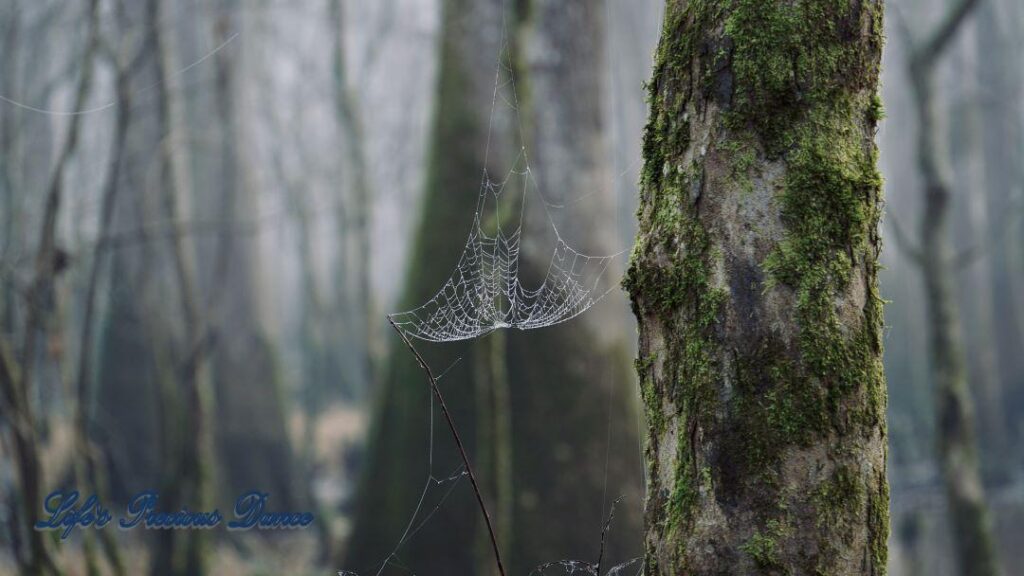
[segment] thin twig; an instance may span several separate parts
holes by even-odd
[[[601,576],[601,569],[605,550],[607,533],[609,532],[615,513],[615,508],[622,499],[624,497],[620,496],[612,503],[609,514],[602,530],[601,537],[599,554],[596,566],[596,570],[597,576]]]
[[[405,334],[394,321],[392,316],[388,315],[388,321],[415,357],[419,365],[426,374],[433,393],[438,400],[443,414],[455,442],[468,475],[476,498],[484,518],[500,576],[506,576],[501,559],[497,540],[487,508],[463,444],[437,384],[437,380],[426,362]]]
[[[950,45],[961,25],[975,8],[980,4],[980,0],[960,0],[948,13],[935,31],[913,51],[913,58],[920,64],[927,66],[932,66]]]
[[[920,265],[924,257],[922,249],[911,240],[904,230],[894,212],[888,211],[886,222],[888,222],[896,240],[897,246],[903,254],[915,264]]]

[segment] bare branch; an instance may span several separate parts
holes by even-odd
[[[601,569],[603,562],[606,544],[606,539],[615,515],[615,509],[624,496],[620,496],[612,503],[610,511],[602,530],[601,535],[599,555],[596,565],[596,572],[597,576],[601,576]]]
[[[962,250],[953,256],[953,266],[957,269],[963,269],[968,267],[981,258],[984,252],[978,245],[974,245]]]
[[[973,10],[979,5],[981,0],[960,0],[961,1],[947,13],[944,20],[929,38],[913,51],[912,62],[914,66],[931,67],[948,47],[963,23]]]
[[[96,245],[103,249],[117,249],[164,239],[174,239],[187,236],[201,236],[206,235],[219,236],[231,234],[244,235],[253,235],[260,231],[260,220],[243,221],[207,220],[205,221],[169,221],[146,224],[130,230],[108,234],[95,241]]]
[[[893,20],[900,37],[906,47],[911,50],[917,45],[913,32],[909,26],[909,22],[899,3],[894,1],[890,1],[887,6],[893,15]]]
[[[477,500],[485,521],[500,576],[505,576],[505,571],[502,562],[496,536],[494,531],[489,513],[487,509],[471,465],[461,440],[437,383],[437,379],[433,374],[429,366],[402,330],[398,326],[389,314],[388,321],[415,357],[416,361],[426,374],[433,393],[438,400],[444,417],[456,444],[467,473],[469,477]]]
[[[923,254],[921,248],[914,243],[905,232],[894,213],[890,211],[887,215],[887,220],[893,233],[897,246],[901,252],[917,265],[921,264],[923,260]]]

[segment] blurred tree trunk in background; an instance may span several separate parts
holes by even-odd
[[[833,2],[825,0],[713,3],[668,1],[650,92],[651,113],[645,136],[639,235],[626,281],[640,325],[639,371],[648,424],[647,576],[755,573],[878,575],[886,573],[888,524],[885,415],[886,393],[881,361],[881,301],[877,289],[881,179],[876,169],[875,128],[881,112],[877,92],[883,29],[881,1]]]
[[[281,384],[276,350],[267,334],[263,321],[255,237],[237,235],[239,224],[254,222],[258,214],[258,193],[248,163],[250,138],[240,119],[251,113],[241,82],[249,69],[245,53],[248,4],[225,1],[217,4],[213,16],[214,45],[220,45],[236,34],[235,46],[215,53],[215,118],[220,146],[218,184],[220,195],[219,215],[225,227],[215,251],[209,287],[210,292],[222,291],[224,297],[218,304],[222,330],[231,336],[220,339],[214,352],[214,373],[217,413],[217,446],[224,478],[222,494],[233,500],[239,495],[254,488],[270,494],[270,506],[274,509],[296,509],[296,479],[293,475],[293,458],[285,421],[285,399]]]
[[[967,378],[971,383],[972,399],[979,412],[979,442],[987,447],[980,457],[982,476],[986,481],[1005,481],[1008,471],[1008,439],[994,330],[995,305],[992,299],[978,296],[992,293],[991,259],[985,257],[991,230],[984,176],[985,164],[981,147],[983,135],[981,122],[983,110],[977,97],[980,87],[974,80],[979,65],[977,52],[972,45],[973,38],[966,38],[955,48],[951,48],[948,85],[942,86],[940,106],[949,106],[949,152],[952,189],[967,192],[953,199],[951,233],[955,246],[954,251],[961,251],[963,268],[957,279],[957,305],[965,311],[963,330],[972,336],[966,363]]]
[[[195,249],[186,228],[192,200],[190,148],[180,85],[173,83],[171,75],[178,69],[174,23],[162,0],[149,0],[147,19],[155,53],[154,58],[159,80],[156,86],[160,138],[158,167],[164,217],[175,228],[169,240],[175,286],[183,326],[182,349],[170,378],[174,384],[176,401],[163,404],[165,449],[160,487],[162,506],[169,510],[181,509],[208,510],[212,504],[212,391],[209,371],[206,367],[209,345],[205,332],[209,327],[211,312],[200,308]],[[205,573],[204,549],[207,537],[205,530],[163,530],[156,533],[149,571],[154,576]]]
[[[0,118],[0,208],[3,212],[3,232],[0,236],[0,242],[5,254],[19,237],[21,218],[18,218],[20,200],[16,192],[16,166],[19,154],[20,132],[18,122],[20,118],[19,111],[7,110]],[[19,0],[13,0],[3,22],[2,56],[0,56],[0,81],[5,91],[13,96],[17,94],[20,88],[18,69],[18,64],[21,47],[22,13]],[[8,280],[4,279],[0,284],[0,328],[6,333],[13,333],[16,312],[17,292]],[[3,261],[4,266],[9,265],[6,256]]]
[[[1012,101],[1017,102],[1008,121],[1016,120],[1018,131],[1013,145],[1018,159],[1024,158],[1024,71],[1020,71],[1024,63],[1024,5],[1013,0],[1009,0],[1003,4],[1007,7],[1007,18],[1014,32],[1010,37],[1011,61],[1018,74]],[[1020,288],[1024,283],[1024,162],[1018,160],[1015,164],[1016,168],[1013,186],[1016,200],[1015,209],[1017,216],[1016,225],[1009,230],[1010,237],[1006,241],[1017,248],[1011,252],[1015,257],[1013,263],[1017,281],[1012,304],[1018,325],[1024,325],[1024,288]],[[1007,389],[1012,392],[1011,400],[1014,407],[1024,405],[1024,371],[1015,375],[1006,375],[1010,380]],[[1024,463],[1024,419],[1014,416],[1015,429],[1010,431],[1014,434],[1015,444],[1018,448],[1017,458],[1019,463]]]
[[[106,293],[98,341],[94,413],[89,416],[96,444],[101,447],[112,500],[121,503],[140,489],[157,489],[162,471],[163,443],[166,439],[161,423],[162,411],[158,384],[159,366],[154,335],[167,332],[167,317],[154,313],[155,303],[164,300],[156,274],[159,267],[162,242],[147,234],[152,223],[162,220],[162,211],[153,204],[159,190],[151,177],[151,158],[159,157],[161,136],[156,100],[134,98],[131,121],[126,128],[126,155],[116,176],[124,190],[117,198],[109,228],[100,232],[111,236],[138,234],[138,241],[110,245],[109,267],[106,273]],[[129,81],[128,94],[135,94],[161,81],[152,42],[138,41],[139,51]],[[140,37],[150,39],[153,31],[147,24],[149,3],[125,3],[123,19],[125,29],[141,31]]]
[[[507,364],[511,393],[515,499],[513,555],[519,570],[528,570],[542,563],[565,558],[596,562],[603,527],[611,502],[621,496],[603,560],[606,567],[641,555],[642,468],[638,448],[638,407],[630,358],[628,311],[612,296],[573,321],[540,330],[507,333]],[[520,274],[526,287],[540,285],[550,264],[555,241],[549,216],[568,245],[584,254],[609,255],[621,252],[608,117],[609,87],[606,44],[608,40],[607,6],[605,0],[527,0],[518,4],[514,61],[520,116],[536,190],[527,193]],[[611,289],[620,276],[625,258],[613,262],[602,281]],[[549,528],[555,519],[577,528],[553,538]],[[546,538],[526,538],[533,534],[547,534]]]
[[[481,181],[494,83],[493,71],[501,37],[501,0],[444,0],[440,48],[440,64],[432,135],[427,156],[427,179],[419,228],[414,237],[402,306],[408,309],[428,300],[447,279],[469,231]],[[365,467],[356,499],[352,533],[343,567],[373,573],[395,548],[415,510],[428,472],[440,480],[460,469],[453,445],[445,431],[437,427],[433,455],[428,446],[431,399],[423,373],[401,343],[391,349],[392,357],[376,398]],[[473,542],[482,522],[467,483],[463,480],[425,528],[401,548],[401,563],[423,574],[473,574],[478,568]],[[440,381],[450,410],[474,463],[479,452],[472,369],[480,346],[462,342],[445,344],[426,350],[428,360],[439,374],[461,358]],[[429,514],[449,485],[431,486],[419,518]],[[492,154],[486,167],[492,174],[503,174],[508,169],[493,160],[501,155]],[[505,134],[495,131],[494,141],[500,144]],[[493,503],[494,493],[483,495]]]
[[[935,379],[938,451],[946,488],[961,575],[998,575],[991,523],[982,485],[976,442],[971,392],[968,386],[960,313],[955,294],[957,260],[951,245],[949,233],[950,205],[952,201],[947,162],[948,147],[939,132],[941,125],[935,87],[935,70],[957,31],[979,0],[959,0],[944,17],[936,30],[924,40],[911,47],[908,65],[918,116],[918,169],[922,178],[923,214],[918,248],[913,250],[924,279],[933,374]]]
[[[305,182],[295,181],[287,175],[279,149],[275,153],[276,170],[284,188],[291,213],[296,220],[298,231],[297,247],[300,271],[298,295],[301,299],[300,343],[303,384],[299,394],[303,411],[303,424],[296,457],[304,478],[310,501],[318,518],[317,527],[319,531],[322,561],[331,560],[335,538],[333,527],[334,511],[316,498],[315,484],[318,480],[318,470],[316,433],[318,422],[332,391],[332,385],[339,381],[339,365],[334,359],[328,335],[333,333],[326,313],[327,306],[318,284],[314,245],[314,209],[303,194],[306,189]]]
[[[1022,57],[1013,45],[1012,36],[1021,29],[1014,22],[1008,4],[990,0],[982,3],[978,9],[976,34],[978,54],[977,73],[979,92],[976,96],[981,122],[982,187],[970,193],[979,199],[988,219],[980,255],[989,278],[989,292],[971,295],[990,308],[992,347],[979,346],[977,354],[993,355],[994,371],[1001,379],[988,396],[1003,412],[985,413],[985,419],[1000,418],[996,423],[983,422],[982,439],[988,445],[987,431],[992,425],[1007,428],[1011,412],[1004,398],[1004,390],[1018,388],[1024,383],[1024,355],[1020,352],[1024,337],[1024,247],[1020,246],[1024,236],[1015,233],[1014,222],[1021,220],[1024,206],[1020,197],[1015,200],[1014,194],[1020,195],[1024,182],[1020,181],[1022,159],[1018,143],[1022,137]],[[994,454],[995,459],[1005,461],[1008,439],[1003,439],[996,447],[1004,450]]]
[[[1010,303],[1017,327],[1024,326],[1024,160],[1024,128],[1024,54],[1024,4],[1015,0],[1007,0],[1001,4],[1005,10],[1005,24],[1011,28],[1006,40],[1006,65],[1011,67],[1007,72],[1015,75],[1015,80],[1010,86],[1013,91],[1004,97],[1012,105],[1007,110],[1008,116],[1004,119],[1016,125],[1015,140],[1011,144],[1016,159],[1012,165],[1015,169],[1012,174],[1011,189],[1011,218],[1006,240],[1014,285]],[[1024,365],[1016,374],[1003,374],[1007,380],[1006,391],[1010,399],[1008,407],[1013,408],[1024,405]],[[1017,463],[1024,463],[1024,419],[1012,417],[1015,428],[1011,430],[1017,447]],[[1018,414],[1013,410],[1012,415]]]
[[[604,119],[604,5],[575,1],[559,7],[549,2],[525,2],[504,15],[502,1],[449,0],[444,3],[439,86],[421,227],[413,248],[404,305],[411,308],[429,299],[448,277],[469,231],[484,166],[492,182],[501,182],[519,153],[522,123],[541,193],[549,186],[555,202],[580,203],[554,217],[568,240],[578,240],[597,253],[613,253],[616,230]],[[605,309],[588,312],[599,316],[541,330],[492,334],[472,342],[422,347],[438,374],[460,358],[440,382],[480,478],[510,574],[528,572],[541,562],[572,558],[596,561],[608,503],[623,492],[629,497],[618,510],[612,534],[612,558],[638,549],[629,539],[640,523],[635,513],[640,472],[629,465],[636,447],[635,425],[622,314]],[[397,348],[380,394],[345,568],[365,570],[386,559],[400,538],[421,494],[419,480],[427,471],[428,389],[422,373],[403,348]],[[489,573],[495,570],[480,516],[467,485],[459,486],[424,529],[400,549],[401,563],[421,573]],[[523,242],[523,279],[529,287],[544,275],[554,247],[540,196],[529,191],[526,236]],[[438,428],[431,472],[443,479],[459,468],[449,438]],[[422,508],[421,519],[449,486],[432,487]],[[513,174],[510,196],[517,197],[524,181]],[[484,226],[494,226],[493,213],[482,214]],[[573,530],[553,530],[554,521]],[[494,68],[500,63],[496,95]],[[519,119],[509,108],[519,105]]]
[[[131,70],[145,49],[128,54],[126,39],[129,35],[128,18],[122,3],[115,7],[117,40],[110,43],[115,47],[109,55],[114,71],[116,109],[109,162],[101,192],[98,228],[101,237],[92,248],[86,283],[80,330],[79,355],[73,390],[74,426],[75,445],[72,463],[76,485],[83,493],[95,493],[101,502],[109,501],[109,483],[106,466],[102,465],[98,447],[92,440],[96,412],[94,374],[96,320],[99,313],[98,293],[107,267],[113,220],[121,187],[121,177],[127,152],[127,136],[132,117]],[[125,573],[120,551],[112,533],[103,530],[99,535],[111,565],[112,572],[118,576]],[[97,574],[99,569],[94,544],[94,535],[86,532],[83,536],[83,551],[88,575]]]
[[[42,451],[41,433],[45,428],[46,408],[39,403],[43,368],[53,359],[52,350],[43,349],[39,344],[51,342],[53,325],[51,316],[57,305],[57,279],[68,265],[68,255],[58,242],[58,220],[61,215],[61,206],[67,204],[65,193],[69,164],[80,148],[81,115],[74,115],[68,122],[42,192],[43,203],[30,280],[24,291],[24,318],[21,346],[16,351],[6,338],[0,339],[0,403],[11,436],[10,449],[18,490],[14,499],[19,504],[11,510],[16,516],[14,544],[14,559],[21,573],[30,576],[63,573],[55,561],[48,535],[35,529],[45,494],[46,480],[41,459]],[[73,85],[72,110],[84,109],[92,90],[95,71],[94,59],[100,47],[99,0],[91,0],[84,6],[85,34],[75,62],[77,79]]]
[[[377,344],[379,323],[371,319],[378,309],[371,288],[371,246],[372,198],[367,174],[366,137],[355,90],[350,82],[347,59],[343,0],[330,0],[329,13],[333,38],[332,68],[333,74],[333,98],[336,116],[339,124],[343,149],[342,183],[336,202],[339,246],[338,260],[335,264],[336,280],[336,332],[339,328],[351,337],[338,339],[339,350],[335,350],[333,355],[341,358],[341,368],[349,377],[344,389],[347,394],[361,399],[374,379],[373,353],[379,348]]]

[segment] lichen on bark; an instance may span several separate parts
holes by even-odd
[[[881,301],[877,289],[881,184],[873,139],[880,113],[877,86],[882,34],[882,3],[869,0],[725,1],[669,0],[649,91],[651,114],[645,133],[638,236],[625,282],[640,324],[640,377],[648,427],[647,574],[687,573],[884,574],[889,503],[885,475],[885,388],[881,365]]]

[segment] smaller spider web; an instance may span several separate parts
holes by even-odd
[[[611,263],[623,252],[606,256],[587,255],[573,248],[561,237],[545,202],[545,211],[555,238],[555,245],[543,279],[536,288],[525,286],[520,277],[521,242],[523,235],[522,219],[529,189],[537,186],[523,149],[506,178],[499,182],[493,182],[485,172],[471,229],[454,270],[438,291],[420,307],[391,315],[392,322],[408,336],[431,342],[447,342],[477,338],[498,329],[513,328],[524,330],[546,327],[569,320],[583,313],[615,288],[614,282],[606,282]],[[509,233],[502,229],[498,202],[510,183],[520,177],[523,182],[519,224]],[[495,226],[485,226],[484,213],[493,198]]]

